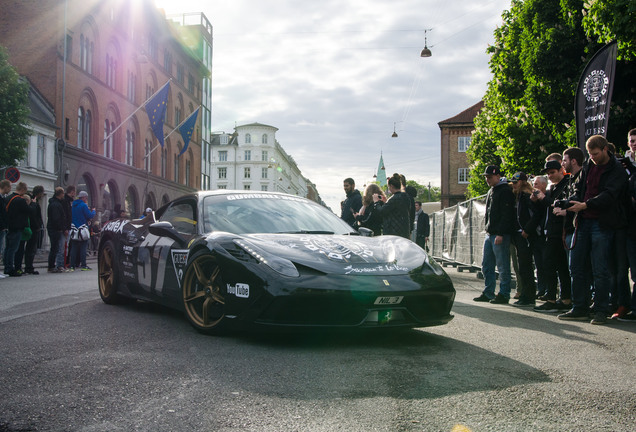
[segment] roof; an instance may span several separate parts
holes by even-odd
[[[483,108],[484,104],[483,100],[477,103],[469,108],[452,117],[449,118],[438,123],[439,126],[445,125],[464,124],[472,124],[474,119],[481,109]]]
[[[48,103],[37,89],[31,82],[27,80],[29,87],[29,103],[30,113],[29,118],[33,121],[35,121],[47,127],[56,128],[54,110],[52,106]]]
[[[278,128],[268,125],[256,122],[254,123],[247,124],[236,126],[236,128],[249,127],[265,127],[274,129],[278,132]]]

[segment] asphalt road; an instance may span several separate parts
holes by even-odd
[[[636,324],[617,322],[604,326],[558,321],[555,316],[503,305],[477,304],[470,300],[481,291],[481,281],[471,274],[448,269],[458,291],[454,312],[456,318],[447,325],[398,333],[308,333],[296,335],[241,334],[223,337],[204,336],[194,331],[180,313],[142,302],[124,306],[107,306],[98,299],[96,271],[0,279],[0,431],[458,431],[629,431],[636,426]]]

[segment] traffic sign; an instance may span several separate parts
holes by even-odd
[[[10,167],[6,169],[5,174],[5,178],[11,182],[12,183],[16,183],[20,178],[20,172],[18,168],[14,167]]]

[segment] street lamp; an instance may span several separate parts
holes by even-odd
[[[422,57],[430,57],[432,56],[432,52],[431,51],[427,46],[427,31],[433,30],[431,29],[425,29],[425,46],[420,55]]]

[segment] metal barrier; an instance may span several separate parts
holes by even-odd
[[[483,195],[431,214],[431,238],[430,253],[440,262],[465,267],[477,270],[481,269],[483,243],[485,238],[484,224],[485,204],[486,195]]]

